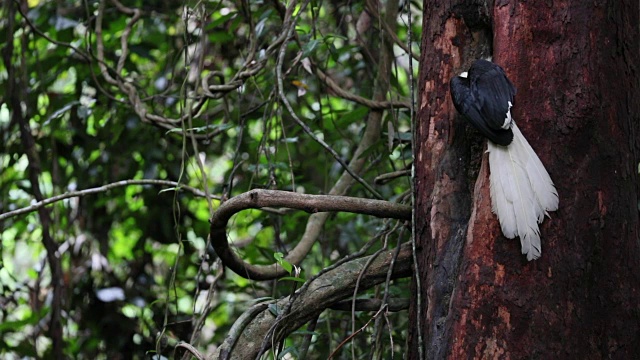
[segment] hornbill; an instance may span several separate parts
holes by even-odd
[[[530,261],[539,258],[541,254],[541,244],[538,224],[542,222],[549,211],[557,211],[559,200],[558,193],[548,173],[535,153],[516,125],[510,110],[513,105],[516,89],[501,67],[487,60],[479,59],[474,62],[468,71],[452,78],[450,82],[450,90],[454,106],[481,134],[488,138],[488,146],[490,173],[490,187],[492,210],[498,217],[503,234],[508,238],[520,237],[522,252]]]

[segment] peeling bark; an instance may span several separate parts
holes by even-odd
[[[443,3],[435,0],[425,0],[420,83],[420,109],[416,126],[416,220],[416,232],[423,308],[411,307],[411,319],[421,316],[423,344],[418,344],[417,328],[412,327],[410,358],[419,359],[418,346],[422,346],[427,359],[449,358],[639,358],[640,311],[640,227],[638,210],[640,145],[638,125],[640,118],[639,2],[500,1],[487,5],[477,1]],[[502,66],[518,89],[512,114],[551,175],[560,193],[560,209],[541,225],[543,258],[529,263],[520,253],[520,241],[505,239],[491,210],[487,159],[479,135],[456,116],[448,94],[448,80],[477,58],[489,55]]]

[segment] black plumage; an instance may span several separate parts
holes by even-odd
[[[513,133],[511,129],[511,121],[510,108],[513,103],[516,89],[501,67],[489,61],[481,59],[473,63],[466,77],[456,76],[451,79],[450,86],[453,103],[457,110],[467,118],[474,127],[490,140],[498,145],[507,146],[513,141]]]

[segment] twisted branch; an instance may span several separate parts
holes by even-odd
[[[339,211],[363,214],[384,218],[392,218],[406,220],[411,219],[411,207],[386,201],[359,198],[343,196],[302,194],[284,191],[256,189],[232,198],[221,205],[211,218],[210,235],[213,247],[225,266],[245,278],[256,280],[268,280],[287,275],[286,271],[276,264],[268,265],[252,265],[239,258],[231,248],[226,235],[226,227],[229,220],[234,214],[246,209],[259,209],[265,207],[283,207],[301,210],[312,213]],[[285,260],[292,264],[299,265],[306,255],[306,251],[295,251],[301,248],[300,244],[289,253]],[[315,241],[314,237],[311,242]]]

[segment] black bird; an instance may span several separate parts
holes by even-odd
[[[488,145],[490,172],[490,186],[492,205],[492,210],[497,216],[500,222],[503,234],[508,238],[520,237],[522,253],[527,255],[528,260],[538,259],[541,254],[540,232],[538,225],[550,211],[557,211],[559,200],[558,193],[548,173],[535,153],[514,122],[510,110],[513,105],[516,89],[501,67],[489,61],[481,59],[475,61],[468,71],[452,78],[450,82],[450,91],[455,108],[483,135],[488,138]]]

